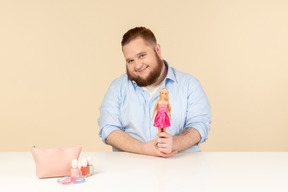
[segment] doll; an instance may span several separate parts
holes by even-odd
[[[153,118],[156,111],[157,113],[153,125],[156,127],[158,127],[158,132],[165,132],[167,127],[171,126],[170,125],[170,120],[172,120],[171,115],[171,106],[169,100],[169,93],[167,89],[165,88],[164,88],[160,90],[159,98],[157,102],[156,103],[151,120],[153,120]]]

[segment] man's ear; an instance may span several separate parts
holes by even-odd
[[[160,44],[158,44],[155,46],[155,50],[159,57],[161,58],[161,48]]]

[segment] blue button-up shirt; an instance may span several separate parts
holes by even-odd
[[[149,141],[157,138],[158,128],[153,126],[154,121],[151,120],[154,108],[159,97],[158,93],[151,98],[148,92],[136,84],[136,82],[128,80],[127,74],[124,74],[112,82],[105,96],[102,104],[100,108],[100,116],[98,120],[100,128],[99,134],[105,144],[106,142],[106,138],[112,131],[121,130],[138,140],[145,143]],[[168,69],[167,75],[160,89],[166,87],[169,92],[169,100],[171,104],[171,118],[172,116],[171,126],[166,129],[166,131],[173,135],[180,133],[184,128],[191,127],[195,128],[201,134],[201,141],[197,144],[186,150],[192,152],[197,151],[201,151],[198,144],[206,141],[210,127],[211,118],[210,105],[206,95],[199,82],[197,79],[190,75],[176,70],[168,65],[165,60],[165,64]],[[114,147],[113,151],[117,151]]]

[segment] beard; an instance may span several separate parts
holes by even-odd
[[[144,79],[137,75],[138,76],[133,76],[129,71],[127,67],[126,65],[126,72],[128,76],[128,79],[132,81],[133,79],[139,86],[143,87],[151,85],[157,81],[158,77],[159,77],[163,67],[164,67],[164,63],[163,62],[157,54],[155,52],[156,61],[157,59],[157,64],[155,68],[156,69],[151,70],[150,73],[146,79]]]

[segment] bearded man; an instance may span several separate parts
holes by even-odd
[[[210,128],[211,118],[210,105],[206,95],[199,82],[196,78],[189,74],[181,72],[171,67],[161,56],[161,48],[151,30],[144,27],[137,27],[127,31],[123,36],[121,44],[126,64],[126,73],[112,82],[105,96],[102,104],[100,108],[100,115],[98,122],[100,129],[99,135],[104,143],[111,145],[114,151],[123,151],[154,156],[169,157],[180,151],[193,152],[201,152],[199,144],[207,140]],[[169,97],[171,105],[171,126],[166,129],[168,131],[159,133],[157,127],[154,127],[151,119],[154,107],[159,97],[159,92],[162,88],[166,88],[169,92]]]

